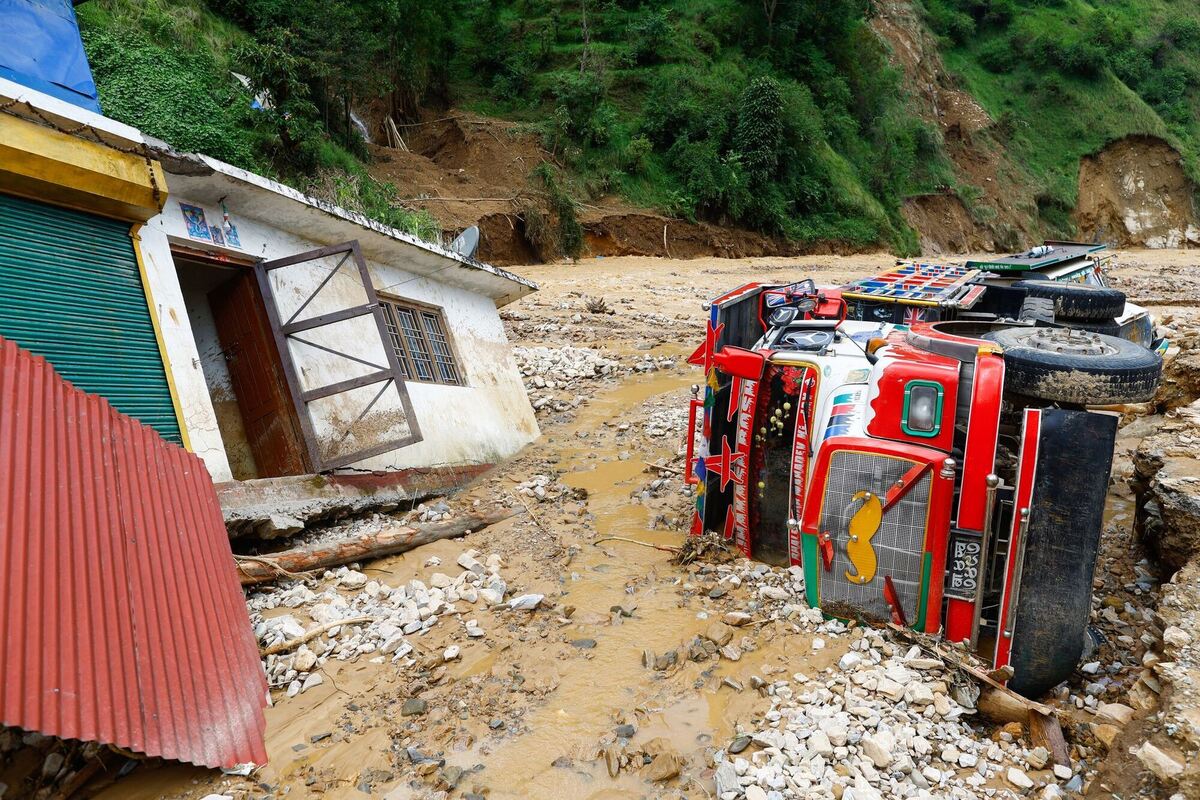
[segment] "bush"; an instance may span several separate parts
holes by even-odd
[[[958,44],[966,43],[975,33],[976,27],[975,20],[969,15],[959,11],[941,6],[936,6],[929,12],[929,21],[930,25],[936,33]]]
[[[993,39],[984,43],[980,48],[977,55],[980,64],[986,69],[995,73],[1009,73],[1020,63],[1021,56],[1018,50],[1014,49],[1012,40],[1006,37]]]
[[[572,72],[558,79],[553,89],[555,125],[568,138],[586,146],[599,145],[607,142],[616,121],[615,110],[606,102],[604,83],[594,71],[587,71],[580,73]]]
[[[629,26],[627,33],[631,56],[635,64],[644,65],[661,61],[673,38],[674,31],[665,11],[645,10],[639,14]]]
[[[1190,17],[1176,16],[1169,19],[1166,23],[1160,37],[1164,41],[1169,42],[1179,50],[1195,53],[1200,52],[1200,21]]]
[[[584,240],[582,227],[578,221],[575,202],[563,187],[558,175],[552,166],[546,162],[542,162],[532,171],[532,176],[541,183],[546,192],[547,204],[555,223],[554,244],[559,253],[576,260],[582,252]]]
[[[161,139],[182,150],[200,152],[247,169],[255,169],[258,165],[247,120],[254,113],[248,108],[252,99],[209,59],[154,43],[136,31],[109,31],[85,30],[83,36],[85,47],[100,94],[100,99],[106,114]]]
[[[624,162],[627,168],[631,173],[638,174],[646,171],[653,153],[653,144],[645,135],[639,134],[631,139],[626,148]]]

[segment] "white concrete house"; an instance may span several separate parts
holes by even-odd
[[[167,175],[169,196],[161,214],[149,220],[139,232],[148,293],[161,329],[162,349],[190,447],[203,458],[216,482],[333,471],[380,471],[489,465],[511,455],[540,434],[497,309],[537,289],[535,283],[420,240],[267,179],[204,156],[173,153],[162,146],[158,155]]]

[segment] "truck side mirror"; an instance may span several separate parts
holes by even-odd
[[[714,364],[718,370],[735,377],[756,381],[760,380],[764,371],[767,357],[762,353],[734,346],[726,346],[714,354]]]

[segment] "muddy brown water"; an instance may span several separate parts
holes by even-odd
[[[731,737],[738,721],[766,708],[766,701],[748,690],[740,694],[719,684],[727,675],[745,682],[769,665],[794,671],[817,671],[836,661],[844,649],[835,646],[813,653],[809,637],[795,636],[755,651],[736,663],[725,661],[702,677],[700,668],[690,664],[670,679],[660,679],[643,666],[640,654],[646,649],[659,653],[681,646],[713,621],[700,616],[698,607],[683,604],[671,578],[681,583],[684,574],[669,564],[668,553],[615,540],[598,546],[584,545],[571,565],[561,603],[576,607],[566,638],[596,640],[587,659],[571,659],[560,669],[558,686],[545,705],[527,720],[529,732],[507,740],[484,756],[475,750],[449,758],[463,768],[484,764],[476,779],[495,798],[563,797],[597,799],[643,797],[649,787],[636,773],[622,772],[615,780],[609,777],[603,759],[595,758],[600,744],[620,722],[634,722],[639,728],[629,749],[659,737],[684,756],[697,757],[707,745],[721,746]],[[629,501],[629,495],[646,481],[643,462],[635,456],[625,460],[597,452],[575,433],[594,430],[647,400],[665,395],[683,397],[694,376],[671,374],[629,381],[594,398],[571,426],[554,436],[561,462],[576,467],[561,478],[570,486],[586,490],[597,537],[620,536],[651,544],[678,545],[680,532],[650,529],[649,510]],[[609,625],[611,607],[635,602],[637,611],[620,625]]]

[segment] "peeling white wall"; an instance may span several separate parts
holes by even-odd
[[[441,308],[467,386],[450,386],[408,381],[407,388],[424,441],[353,464],[355,468],[379,470],[492,463],[511,455],[540,434],[494,302],[485,295],[405,271],[403,263],[366,262],[376,291]],[[148,223],[143,236],[151,280],[162,319],[178,320],[166,338],[172,371],[183,400],[185,421],[196,452],[204,458],[216,480],[229,479],[229,466],[169,249],[170,241],[208,252],[277,259],[338,242],[308,240],[287,230],[303,228],[300,204],[295,219],[255,220],[250,209],[228,207],[241,247],[222,246],[190,236],[179,202],[203,207],[209,226],[222,226],[221,208],[173,195],[163,213]],[[300,334],[304,337],[375,363],[386,363],[381,341],[369,316]],[[313,417],[318,438],[329,442],[352,421],[381,386],[377,384],[315,403]],[[293,343],[292,349],[307,388],[368,373],[370,368]],[[284,268],[271,273],[284,320],[337,262],[328,260],[316,265]],[[351,438],[342,452],[406,432],[398,395],[390,390],[356,428],[358,440]],[[349,262],[301,314],[302,319],[361,302],[362,294]],[[345,239],[355,239],[356,228],[346,224]]]

